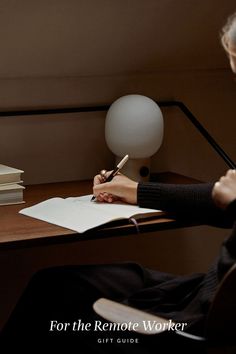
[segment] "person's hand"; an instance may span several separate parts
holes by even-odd
[[[130,204],[137,204],[137,189],[138,183],[119,173],[109,182],[104,182],[104,176],[100,175],[95,175],[94,180],[93,193],[97,200],[101,202],[106,202],[111,203],[117,200],[120,200]],[[105,173],[105,177],[107,178],[111,172],[111,171]]]
[[[225,176],[221,177],[219,181],[215,183],[212,193],[212,197],[216,204],[218,206],[223,209],[225,209],[232,201],[236,199],[236,171],[234,170],[228,170]]]

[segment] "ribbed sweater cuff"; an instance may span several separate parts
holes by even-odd
[[[147,207],[151,205],[154,206],[158,206],[160,202],[161,192],[162,194],[161,188],[157,183],[143,182],[142,182],[138,184],[137,195],[137,204],[141,207]]]

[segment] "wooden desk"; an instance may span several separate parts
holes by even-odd
[[[19,210],[55,196],[62,197],[78,196],[86,194],[91,194],[92,190],[92,181],[80,181],[78,182],[66,182],[27,186],[24,193],[25,204],[0,207],[0,247],[23,247],[50,243],[67,242],[97,238],[101,238],[115,236],[119,236],[136,233],[136,229],[134,225],[124,221],[117,223],[111,223],[108,225],[94,229],[82,234],[45,222],[19,214]],[[187,222],[183,224],[176,220],[167,216],[167,214],[155,219],[140,222],[139,227],[141,232],[148,232],[178,227],[191,226]],[[155,181],[159,182],[174,183],[196,183],[196,180],[172,173],[162,173],[155,176]]]

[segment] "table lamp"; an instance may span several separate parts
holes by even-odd
[[[116,163],[119,162],[127,153],[129,156],[129,160],[122,169],[122,172],[130,178],[137,181],[148,181],[150,174],[150,159],[158,150],[162,144],[164,127],[162,113],[157,103],[148,97],[136,94],[131,94],[120,97],[112,103],[107,112],[105,124],[105,137],[108,147],[116,155]]]

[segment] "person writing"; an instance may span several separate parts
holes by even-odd
[[[73,324],[78,328],[78,323],[94,325],[98,317],[93,310],[93,304],[99,297],[106,297],[137,308],[171,319],[176,322],[186,323],[186,331],[193,334],[199,335],[203,334],[207,314],[220,282],[223,277],[236,261],[236,226],[233,227],[236,217],[236,170],[230,170],[214,184],[180,185],[174,185],[154,183],[138,183],[121,174],[117,174],[111,182],[104,182],[104,176],[98,175],[94,178],[93,194],[100,201],[111,203],[118,199],[132,204],[169,211],[180,217],[187,214],[190,219],[197,219],[201,222],[228,228],[233,228],[231,234],[223,243],[219,254],[207,273],[203,274],[199,273],[181,276],[163,273],[156,270],[148,269],[139,264],[129,262],[99,265],[85,265],[56,267],[39,271],[34,275],[17,304],[1,333],[0,343],[1,353],[11,352],[9,348],[14,347],[16,340],[18,348],[22,348],[26,352],[36,352],[44,347],[53,352],[80,353],[129,353],[133,352],[140,354],[156,353],[161,344],[160,336],[145,336],[139,336],[139,343],[132,346],[115,343],[112,339],[122,336],[129,340],[133,333],[116,333],[112,331],[104,333],[80,329],[73,332]],[[229,19],[223,31],[222,42],[229,56],[231,68],[236,74],[236,14]],[[68,323],[68,330],[55,330],[56,323]],[[172,342],[165,338],[164,347],[166,352],[174,347]],[[105,344],[100,344],[99,340],[107,338]],[[29,341],[30,337],[34,341],[33,345]],[[183,354],[186,348],[180,347]]]

